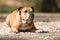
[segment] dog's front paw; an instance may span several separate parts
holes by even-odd
[[[41,30],[35,30],[36,33],[40,33],[44,31]]]
[[[14,33],[18,33],[18,30],[14,28],[12,29],[11,29]]]

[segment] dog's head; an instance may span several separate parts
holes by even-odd
[[[21,16],[22,22],[25,23],[29,20],[33,20],[34,18],[34,8],[32,7],[21,7],[19,8],[18,9],[18,10]]]

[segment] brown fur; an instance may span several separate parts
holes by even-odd
[[[18,30],[24,30],[22,31],[26,30],[26,27],[29,31],[36,32],[41,32],[41,30],[38,30],[35,28],[33,20],[28,21],[28,23],[25,28],[25,29],[21,26],[24,26],[24,24],[22,24],[22,20],[25,16],[25,15],[24,11],[28,10],[26,11],[32,11],[34,10],[30,7],[23,7],[23,9],[16,10],[12,12],[12,13],[7,16],[6,21],[7,25],[11,27],[11,30],[14,32],[18,32]],[[23,13],[22,14],[22,15],[19,14]]]

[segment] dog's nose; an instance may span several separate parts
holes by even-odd
[[[29,18],[34,19],[34,14],[32,13],[31,12]]]

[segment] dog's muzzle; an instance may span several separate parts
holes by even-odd
[[[32,12],[27,12],[26,15],[25,19],[22,19],[22,23],[27,23],[27,21],[35,19],[34,18],[34,13]]]

